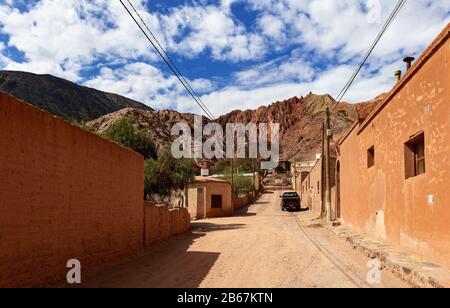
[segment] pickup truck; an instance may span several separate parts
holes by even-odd
[[[300,211],[301,209],[301,200],[299,196],[296,192],[287,192],[285,193],[284,193],[280,196],[281,200],[281,207],[282,211],[289,210],[295,210]]]

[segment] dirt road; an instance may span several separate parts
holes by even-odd
[[[249,207],[242,210],[232,217],[213,219],[194,222],[192,234],[180,236],[158,244],[140,255],[112,266],[84,280],[83,287],[237,287],[354,287],[361,288],[396,287],[408,287],[389,272],[382,272],[382,284],[371,285],[367,283],[368,261],[366,257],[350,248],[348,244],[325,229],[320,227],[311,220],[314,216],[309,212],[290,213],[281,211],[279,207],[280,190],[273,188],[265,193],[259,201]]]

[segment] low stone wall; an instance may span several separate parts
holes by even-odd
[[[157,206],[151,203],[145,202],[144,205],[144,245],[147,247],[154,243],[168,238],[173,235],[181,234],[187,232],[190,228],[190,216],[188,210],[185,208],[181,208],[170,210],[166,207]]]

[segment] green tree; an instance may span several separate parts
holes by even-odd
[[[238,176],[234,178],[234,192],[238,195],[244,194],[248,194],[254,191],[254,187],[252,179],[247,177],[242,176]]]
[[[173,190],[184,189],[187,185],[195,180],[194,160],[188,159],[175,159],[170,152],[171,146],[165,146],[159,154],[157,160],[151,159],[145,161],[145,195],[148,196],[154,194],[162,196],[169,196]]]
[[[103,137],[113,141],[123,146],[127,147],[140,154],[144,156],[145,159],[156,158],[156,150],[152,142],[148,136],[148,130],[144,129],[138,129],[134,127],[132,122],[128,117],[123,117],[117,121],[105,132],[101,134]]]

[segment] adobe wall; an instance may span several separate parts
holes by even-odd
[[[206,218],[229,216],[233,213],[233,205],[231,184],[224,182],[211,181],[209,182],[196,182],[190,185],[188,189],[188,209],[192,219],[201,219],[205,217],[204,213],[206,208]],[[211,208],[211,203],[212,195],[221,195],[223,196],[221,209],[217,209]],[[203,195],[198,195],[198,188],[203,189]],[[204,198],[201,201],[200,198]]]
[[[307,207],[313,211],[320,211],[322,206],[322,193],[323,189],[322,176],[323,169],[322,168],[322,159],[319,159],[316,164],[309,174],[304,180],[301,187],[302,207],[306,208]]]
[[[450,267],[450,196],[449,192],[450,182],[450,46],[448,31],[444,41],[419,68],[403,78],[410,78],[392,97],[390,101],[365,127],[357,126],[341,145],[341,210],[344,223],[357,229],[376,239],[398,246],[430,258]],[[425,174],[405,179],[405,144],[411,137],[422,131],[425,137],[425,158],[426,170]],[[373,146],[375,150],[375,165],[369,169],[367,163],[367,150]]]
[[[207,217],[219,217],[231,215],[233,212],[232,189],[230,183],[221,183],[209,182],[205,184],[205,195],[207,208]],[[211,207],[212,195],[223,195],[222,205],[222,209],[215,209]]]
[[[144,238],[145,246],[147,247],[154,243],[168,238],[171,236],[181,234],[187,232],[190,228],[190,216],[188,211],[186,208],[182,208],[170,210],[166,207],[156,206],[150,203],[146,202],[144,203],[145,217],[145,223]]]
[[[234,195],[233,198],[233,206],[235,210],[237,210],[244,207],[249,205],[255,201],[258,198],[254,196],[254,193],[248,193],[250,194],[238,196]]]
[[[101,138],[14,98],[4,93],[0,93],[0,287],[36,286],[49,281],[65,281],[67,272],[66,264],[69,259],[77,259],[81,261],[83,273],[87,273],[100,263],[135,252],[143,247],[143,218],[144,165],[142,156]]]

